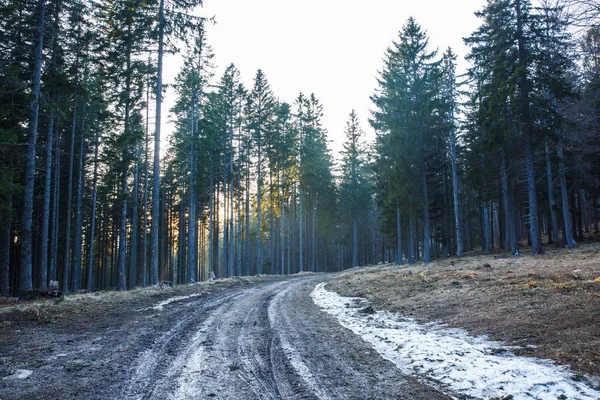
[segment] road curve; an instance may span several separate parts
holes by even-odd
[[[445,399],[449,397],[400,373],[391,362],[383,359],[360,338],[340,325],[331,317],[314,305],[309,295],[322,276],[311,275],[280,281],[269,282],[251,287],[226,291],[207,298],[197,298],[169,304],[160,312],[177,314],[178,319],[170,328],[155,338],[151,346],[139,354],[130,367],[127,379],[118,397],[128,399],[390,399]]]

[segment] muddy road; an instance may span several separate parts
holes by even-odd
[[[428,399],[447,399],[445,395],[404,375],[390,362],[382,358],[359,337],[339,325],[335,319],[319,309],[309,296],[315,285],[324,280],[325,276],[308,275],[280,280],[230,286],[191,296],[140,302],[132,301],[115,310],[94,316],[84,313],[49,324],[37,324],[33,330],[30,321],[13,321],[11,327],[17,336],[3,335],[2,344],[18,343],[14,349],[2,349],[6,376],[8,366],[6,360],[20,361],[20,366],[33,372],[27,379],[0,380],[0,399],[72,398],[99,399]]]

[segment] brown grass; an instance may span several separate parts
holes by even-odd
[[[554,249],[541,256],[499,257],[480,255],[448,259],[426,264],[421,263],[409,266],[388,265],[353,269],[330,281],[330,288],[343,295],[368,298],[375,308],[395,311],[425,321],[440,321],[452,327],[464,328],[473,334],[486,334],[491,339],[504,341],[511,345],[523,346],[522,354],[544,358],[549,358],[583,372],[600,376],[600,244],[589,244],[572,250]]]

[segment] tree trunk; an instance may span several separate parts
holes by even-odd
[[[45,19],[45,0],[40,0],[39,24],[37,28],[36,37],[36,47],[34,53],[34,68],[33,72],[28,133],[27,152],[27,156],[25,168],[25,184],[21,230],[21,258],[19,288],[22,291],[32,290],[33,286],[32,267],[32,230],[35,164],[35,155],[38,125],[40,88],[41,84],[41,72],[43,52],[43,42]]]
[[[137,286],[138,282],[138,274],[139,232],[139,166],[140,144],[136,139],[135,148],[136,146],[136,157],[134,163],[134,170],[132,198],[131,235],[131,246],[130,251],[128,287],[131,289]]]
[[[299,272],[304,272],[303,255],[303,251],[304,245],[303,241],[304,237],[303,228],[303,198],[302,185],[300,180],[299,185],[299,214],[298,218],[299,228]]]
[[[45,176],[43,202],[42,228],[41,231],[41,254],[38,281],[38,288],[41,290],[47,290],[48,274],[49,267],[48,262],[49,229],[50,223],[50,205],[52,178],[53,145],[55,112],[53,106],[51,106],[49,119],[48,136],[46,146],[46,155]]]
[[[212,156],[211,158],[210,164],[209,193],[209,261],[209,278],[212,278],[214,275],[213,252],[214,230],[214,188],[213,167]]]
[[[531,136],[532,132],[532,126],[530,108],[529,102],[530,90],[527,74],[527,50],[525,46],[521,10],[521,0],[515,1],[517,29],[517,36],[519,57],[520,73],[518,84],[520,91],[520,98],[521,116],[520,127],[523,138],[527,175],[527,181],[529,208],[529,212],[530,230],[533,254],[536,255],[543,253],[539,225],[539,217],[536,187],[535,172],[533,156],[532,140]]]
[[[11,216],[8,212],[7,214],[0,214],[0,297],[6,297],[10,295],[10,262],[11,236],[11,231],[12,225]],[[9,194],[5,200],[7,205],[7,209],[12,209],[12,194]]]
[[[196,191],[196,173],[195,142],[196,131],[195,133],[196,120],[197,96],[195,96],[191,112],[191,129],[190,162],[189,215],[188,251],[188,283],[194,283],[197,279],[196,275],[197,267],[197,239],[196,235],[197,229],[197,217],[196,208],[197,204]]]
[[[83,192],[83,165],[85,142],[85,103],[82,112],[82,120],[78,164],[77,191],[77,198],[75,214],[75,225],[73,245],[73,264],[72,279],[73,291],[77,292],[80,288],[81,284],[82,254],[82,242],[83,238],[82,225],[82,214]]]
[[[125,154],[123,154],[124,162],[123,160],[122,181],[122,189],[121,214],[119,232],[118,268],[118,286],[119,290],[127,290],[126,273],[126,260],[127,238],[127,207],[128,187],[127,183],[128,177],[128,167]]]
[[[403,265],[403,260],[402,239],[402,235],[401,214],[398,200],[396,200],[396,204],[397,234],[397,255],[396,264],[401,265]]]
[[[449,213],[447,187],[448,189],[447,180],[447,164],[445,161],[442,168],[442,187],[443,209],[443,236],[444,240],[442,252],[443,257],[447,258],[450,254],[451,232],[450,226],[451,226]]]
[[[535,175],[533,156],[533,151],[531,146],[531,142],[529,134],[525,134],[525,149],[527,173],[527,181],[529,205],[529,215],[532,250],[534,255],[542,254],[543,252],[539,227],[539,214],[538,209],[536,188]]]
[[[352,263],[352,267],[354,267],[358,266],[358,247],[357,226],[357,220],[355,215],[353,218],[353,242]]]
[[[502,152],[501,167],[501,177],[502,195],[504,211],[505,237],[505,248],[511,247],[511,251],[512,255],[517,250],[512,248],[512,241],[511,239],[514,234],[514,226],[512,225],[511,212],[512,212],[511,205],[509,198],[508,176],[506,162],[504,152]]]
[[[281,267],[281,273],[284,274],[286,273],[285,262],[285,228],[286,224],[285,213],[285,169],[282,168],[281,191],[281,212],[280,231],[281,229],[280,236]]]
[[[159,9],[158,57],[157,66],[157,80],[156,103],[155,132],[155,144],[153,174],[153,197],[151,235],[151,260],[150,283],[153,285],[158,284],[159,276],[159,226],[160,212],[159,208],[160,204],[160,142],[161,120],[162,94],[163,51],[164,41],[164,0],[160,0]]]
[[[53,195],[52,206],[52,233],[50,255],[49,276],[49,280],[57,281],[58,244],[59,238],[59,205],[61,169],[61,139],[59,133],[58,125],[56,131],[57,133],[55,151],[55,166]]]
[[[427,183],[426,178],[425,167],[423,164],[421,167],[422,190],[423,192],[423,217],[424,221],[423,234],[423,261],[427,263],[431,262],[430,249],[430,225],[429,220],[428,197]]]
[[[146,114],[145,137],[144,168],[144,189],[143,212],[143,231],[142,254],[143,258],[142,267],[143,270],[142,275],[142,284],[145,288],[148,283],[148,245],[147,241],[148,237],[148,205],[149,173],[149,128],[150,112],[149,108],[150,100],[150,79],[148,76],[146,88]]]
[[[250,146],[248,146],[247,149],[246,182],[245,197],[245,250],[245,264],[246,276],[250,276],[250,265],[251,261],[250,252]]]
[[[414,218],[412,214],[412,212],[409,219],[409,228],[410,232],[409,239],[409,264],[412,264],[416,262],[416,253],[415,249],[417,244],[416,235],[416,230]]]
[[[311,271],[316,273],[316,206],[311,200]]]
[[[484,241],[482,246],[486,254],[491,254],[491,233],[490,220],[489,203],[486,201],[484,201],[482,206],[483,210],[483,237]]]
[[[453,202],[454,206],[455,225],[456,243],[456,254],[458,257],[462,256],[463,250],[462,225],[461,222],[460,201],[459,200],[460,192],[458,178],[457,153],[456,146],[456,139],[455,134],[453,131],[450,136],[450,144],[452,167]]]
[[[261,208],[261,193],[262,189],[261,162],[261,153],[260,132],[259,134],[258,144],[257,175],[257,274],[262,274],[262,248],[261,221],[262,217]]]
[[[228,264],[229,276],[235,276],[234,265],[234,251],[235,247],[234,238],[234,177],[233,148],[233,128],[230,128],[230,132],[229,149],[230,153],[229,166],[229,241],[229,247]]]
[[[549,206],[551,217],[552,231],[552,235],[549,231],[549,243],[555,242],[559,243],[558,226],[558,222],[556,212],[556,204],[554,199],[553,188],[553,177],[550,159],[550,153],[548,143],[546,139],[545,146],[546,156],[547,174],[548,190]]]
[[[241,206],[242,202],[241,193],[241,181],[237,193],[237,213],[236,236],[237,252],[236,269],[238,277],[243,275],[242,268],[242,227]]]
[[[89,256],[87,284],[87,289],[90,293],[93,288],[93,271],[94,259],[95,237],[97,206],[98,171],[98,152],[99,144],[97,131],[95,131],[94,140],[94,164],[93,179],[91,220],[90,231],[90,241]]]
[[[63,293],[67,294],[69,290],[69,279],[71,255],[71,233],[72,195],[74,160],[75,133],[76,127],[76,104],[74,102],[72,127],[71,132],[71,141],[69,157],[69,169],[67,195],[67,209],[65,235],[65,244],[63,264],[64,264],[63,271]]]

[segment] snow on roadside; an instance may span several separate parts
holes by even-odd
[[[448,329],[436,324],[419,324],[413,319],[389,312],[379,311],[368,314],[359,312],[368,304],[365,299],[344,297],[325,289],[325,283],[319,283],[311,294],[313,301],[326,312],[336,317],[341,325],[351,330],[368,342],[385,358],[395,363],[402,372],[439,385],[452,394],[471,396],[482,399],[513,395],[512,399],[564,399],[575,400],[600,399],[600,392],[585,383],[586,379],[574,379],[574,374],[568,368],[556,365],[549,361],[517,356],[500,343],[491,341],[484,337],[474,337],[459,329]]]

